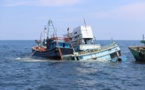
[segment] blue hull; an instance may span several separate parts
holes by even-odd
[[[89,50],[91,51],[82,51],[84,52],[79,51],[75,53],[73,54],[75,55],[66,55],[63,57],[67,60],[76,60],[83,61],[90,60],[105,61],[110,61],[114,62],[119,61],[125,61],[128,59],[126,57],[121,55],[121,52],[119,47],[116,43],[112,43],[114,44],[111,44],[107,46],[103,47],[99,50],[93,51]]]
[[[59,53],[58,48],[54,48],[50,50],[46,50],[45,52],[36,51],[32,49],[33,54],[34,52],[33,56],[35,56],[47,58],[51,59],[60,60],[61,58]],[[69,48],[60,48],[62,53],[62,55],[64,55],[73,54],[73,50]]]

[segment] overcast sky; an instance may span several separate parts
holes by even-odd
[[[142,39],[142,35],[145,34],[145,0],[0,0],[0,40],[32,40],[39,39],[40,37],[40,33],[43,32],[44,27],[47,23],[50,18],[54,23],[54,24],[57,29],[57,33],[60,37],[61,36],[66,33],[67,33],[67,29],[69,26],[71,32],[74,28],[84,24],[83,18],[84,19],[85,17],[86,23],[86,24],[91,26],[95,37],[99,40],[110,40],[112,36],[115,40],[138,40]]]

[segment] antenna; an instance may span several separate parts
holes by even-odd
[[[67,34],[68,40],[69,42],[70,40],[70,38],[69,27],[67,29],[68,36]]]
[[[143,33],[143,41],[144,43],[144,38],[145,38]],[[145,42],[144,45],[145,47]]]
[[[114,43],[114,40],[111,33],[110,34],[112,43],[113,41]]]
[[[86,22],[84,18],[84,23],[86,28]]]

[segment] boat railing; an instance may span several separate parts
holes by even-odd
[[[89,54],[87,53],[91,54],[95,52],[97,52],[111,48],[115,46],[117,46],[117,44],[115,42],[110,44],[100,47],[102,48],[94,49],[88,49],[84,51],[79,52],[80,56],[82,54]]]
[[[69,40],[69,38],[61,37],[54,37],[50,39],[57,40],[62,40],[66,42],[70,41]]]
[[[77,53],[82,54],[86,54],[91,53],[89,54],[99,51],[99,49],[93,49],[89,50],[90,49],[83,51]]]
[[[137,46],[133,47],[130,47],[133,49],[139,52],[140,51],[145,51],[145,47],[144,46],[140,46],[136,47]]]
[[[114,43],[109,44],[101,47],[102,50],[111,48],[115,46],[117,46],[117,45],[114,41]]]
[[[50,39],[57,40],[63,40],[65,38],[61,37],[53,37]]]

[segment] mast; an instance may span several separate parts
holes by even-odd
[[[145,42],[144,38],[145,38],[143,33],[143,40],[139,41],[144,44],[145,47]]]
[[[48,36],[47,35],[47,29],[45,25],[44,28],[44,41],[46,45],[46,40]]]
[[[69,26],[67,30],[68,36],[67,34],[68,40],[70,43],[70,45],[73,50],[74,53],[75,51],[71,43],[70,38],[69,28]]]
[[[110,31],[111,41],[114,42],[114,40],[111,32]]]
[[[52,21],[50,19],[48,22],[48,30],[47,35],[48,39],[50,36],[49,35],[51,31],[50,28],[51,30],[50,26],[52,26]]]
[[[68,38],[68,41],[70,41],[70,37],[69,28],[69,26],[67,30],[68,36],[67,34]]]
[[[86,28],[86,22],[84,18],[84,23]]]
[[[48,26],[53,26],[52,27],[54,31],[55,36],[54,34],[55,37],[56,35],[56,43],[58,47],[58,49],[60,56],[61,60],[63,60],[62,53],[62,52],[58,43],[58,39],[57,35],[56,30],[54,27],[53,23],[50,19],[48,22]],[[48,27],[48,38],[50,33],[50,28]]]

